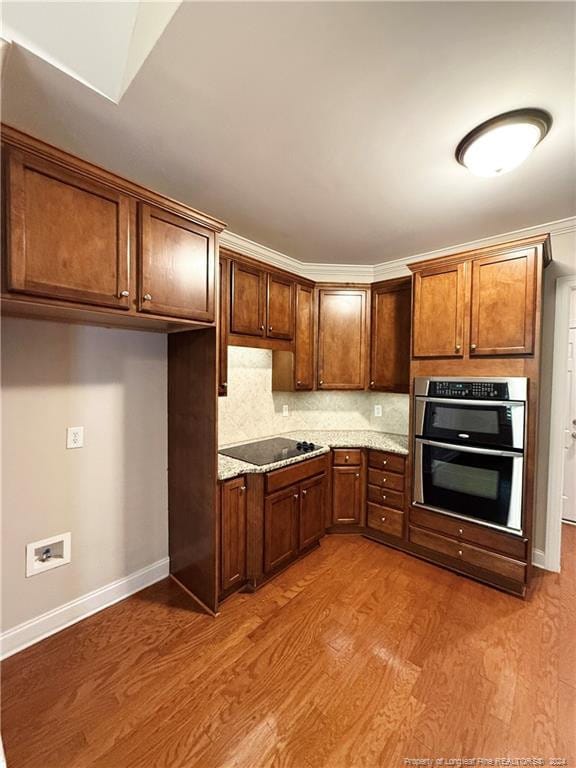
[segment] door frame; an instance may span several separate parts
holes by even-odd
[[[576,292],[576,275],[558,278],[556,282],[552,387],[550,423],[549,470],[547,496],[546,543],[544,569],[560,572],[561,556],[561,544],[562,510],[561,497],[563,486],[564,465],[563,458],[563,407],[568,395],[566,388],[566,356],[569,340],[570,301],[572,292]]]

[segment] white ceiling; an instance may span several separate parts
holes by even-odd
[[[12,52],[5,70],[2,120],[225,220],[232,231],[304,261],[361,264],[381,262],[571,216],[576,212],[575,98],[575,4],[566,2],[276,3],[191,3],[181,5],[117,106],[22,48]],[[555,118],[551,133],[522,167],[499,178],[476,178],[456,163],[452,153],[465,132],[496,113],[525,106],[547,108]]]

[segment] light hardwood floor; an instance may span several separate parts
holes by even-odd
[[[167,580],[5,661],[2,665],[2,726],[9,768],[233,768],[390,768],[404,765],[404,758],[563,757],[576,766],[576,528],[565,526],[563,574],[539,574],[529,599],[525,602],[357,536],[326,536],[318,550],[289,569],[255,595],[236,595],[224,604],[221,615],[215,620],[190,611],[187,597]]]

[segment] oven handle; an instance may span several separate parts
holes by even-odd
[[[481,406],[490,405],[500,406],[523,407],[527,404],[523,401],[480,400],[466,399],[459,399],[423,396],[416,396],[416,399],[426,402],[466,405],[483,405]]]
[[[434,441],[424,439],[420,438],[416,438],[416,442],[425,445],[430,445],[442,448],[452,449],[464,452],[497,456],[514,457],[522,458],[523,456],[522,452],[516,451],[503,451],[499,450],[473,447]]]

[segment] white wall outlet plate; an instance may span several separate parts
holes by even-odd
[[[374,416],[377,417],[382,417],[382,405],[374,405]]]
[[[84,444],[84,426],[80,426],[76,427],[67,427],[67,440],[66,445],[67,449],[82,448]]]
[[[71,562],[71,533],[67,532],[62,534],[27,544],[26,547],[26,577],[33,576]]]
[[[282,414],[284,417],[288,417],[289,415],[289,409],[288,405],[283,405],[282,408]]]

